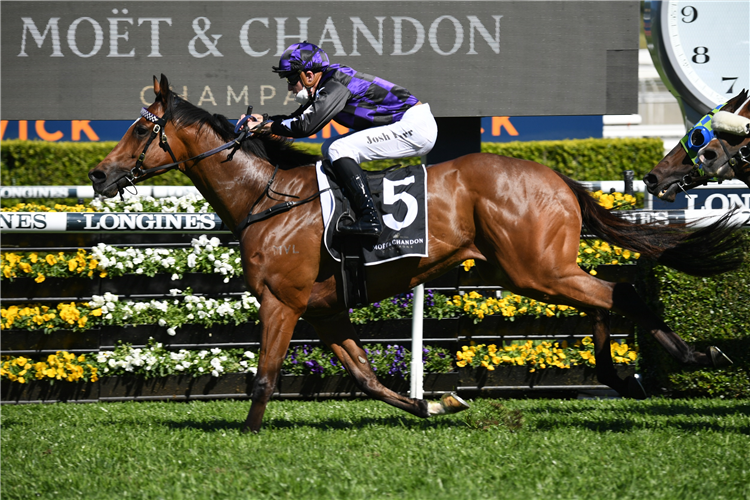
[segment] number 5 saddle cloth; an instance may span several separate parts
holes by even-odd
[[[383,231],[378,239],[358,237],[363,247],[364,265],[370,266],[406,257],[426,257],[428,250],[427,232],[426,169],[424,165],[418,165],[401,168],[393,168],[378,172],[366,172],[376,207],[381,215],[383,223]],[[327,161],[316,163],[317,182],[320,190],[325,192],[320,195],[322,215],[325,229],[324,236],[324,245],[335,261],[341,262],[341,248],[343,236],[334,229],[343,218],[350,217],[353,212],[330,171],[330,165]]]

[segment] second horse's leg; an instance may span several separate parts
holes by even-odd
[[[609,322],[609,313],[601,309],[596,309],[593,313],[594,324],[593,325],[593,337],[595,350],[596,368],[597,379],[602,383],[616,390],[621,396],[636,399],[643,399],[647,397],[646,393],[636,376],[629,376],[624,380],[619,377],[615,369],[611,353],[611,342]]]
[[[649,309],[645,303],[639,296],[631,284],[619,283],[614,286],[612,297],[612,310],[632,319],[652,334],[655,338],[669,353],[673,358],[684,364],[720,367],[729,365],[733,362],[717,348],[713,346],[709,347],[705,353],[696,351],[676,333],[670,329],[666,323]]]

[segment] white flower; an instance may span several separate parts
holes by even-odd
[[[170,295],[175,296],[181,295],[182,293],[183,292],[179,289],[175,289],[177,288],[173,289],[170,289]]]
[[[245,351],[244,354],[244,356],[250,358],[250,359],[254,359],[255,358],[255,354],[253,352],[249,351]]]
[[[171,336],[175,336],[176,334],[176,332],[174,328],[168,328],[167,330],[167,334]]]
[[[158,321],[159,326],[166,326],[167,323],[165,319],[161,318]]]

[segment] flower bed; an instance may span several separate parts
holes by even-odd
[[[2,308],[3,351],[55,352],[34,361],[29,355],[4,357],[1,375],[4,396],[14,386],[76,385],[89,387],[65,396],[70,389],[28,389],[25,397],[42,394],[57,397],[90,398],[98,390],[96,398],[183,397],[216,393],[211,383],[225,388],[216,390],[245,397],[259,342],[257,301],[243,289],[238,249],[206,235],[192,239],[188,248],[131,248],[100,244],[73,252],[3,252],[0,256],[0,279],[10,286],[10,297],[58,297],[61,289],[92,300],[19,303]],[[573,308],[542,303],[510,293],[483,295],[475,291],[448,296],[428,290],[425,297],[426,341],[432,343],[423,354],[426,374],[436,392],[438,379],[448,391],[458,386],[458,374],[479,369],[488,372],[521,369],[527,373],[590,370],[593,364],[589,343],[571,346],[505,341],[500,347],[475,342],[462,348],[461,339],[499,338],[519,330],[531,335],[555,330],[556,335],[590,331],[589,317]],[[396,390],[405,391],[411,352],[399,344],[410,336],[413,294],[404,294],[349,312],[361,339],[377,342],[368,346],[373,369]],[[280,391],[288,389],[298,395],[355,393],[354,385],[331,352],[316,345],[298,345],[316,338],[308,324],[301,320],[283,369]],[[61,211],[211,211],[203,199],[192,197],[157,200],[131,196],[124,201],[99,200],[87,207],[54,207]],[[632,269],[638,255],[598,241],[580,243],[579,265],[594,275],[607,268]],[[474,261],[463,262],[463,270],[447,279],[457,287],[472,283]],[[169,296],[163,299],[135,300],[121,297],[141,288]],[[601,204],[631,204],[624,196],[597,194]],[[202,380],[207,377],[215,382],[191,382],[183,389],[166,380]],[[229,286],[236,297],[215,298],[202,294],[227,292]],[[27,204],[10,210],[50,210]],[[624,365],[633,362],[629,353],[617,360]],[[615,355],[622,349],[635,353],[617,343],[613,348]],[[202,349],[183,348],[189,344],[202,344]],[[203,293],[193,293],[192,284]]]
[[[135,348],[124,343],[112,351],[76,355],[66,352],[58,352],[40,360],[22,356],[14,357],[4,356],[0,370],[3,402],[54,401],[94,401],[130,399],[194,399],[204,397],[248,397],[257,365],[257,353],[239,349],[215,349],[169,351],[161,343],[151,342],[147,348]],[[435,395],[454,390],[481,391],[601,387],[595,379],[593,345],[589,337],[571,346],[547,342],[512,343],[499,347],[493,344],[465,346],[453,356],[447,349],[426,346],[422,352],[425,374],[425,395]],[[287,397],[325,397],[362,395],[330,349],[305,345],[292,347],[284,361],[276,395]],[[372,367],[384,385],[400,393],[408,393],[411,352],[401,345],[364,345]],[[625,344],[612,342],[612,353],[621,377],[633,373],[632,365],[638,354]]]

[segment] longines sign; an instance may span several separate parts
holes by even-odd
[[[65,213],[45,212],[41,213],[3,212],[0,216],[0,230],[7,232],[28,232],[32,231],[69,232],[156,232],[191,233],[216,232],[229,232],[217,214],[213,213]]]
[[[319,44],[335,61],[401,84],[430,105],[438,116],[512,116],[635,113],[637,108],[637,64],[639,1],[417,1],[173,1],[151,2],[113,1],[3,1],[0,5],[2,17],[2,119],[19,120],[136,119],[139,107],[152,102],[152,75],[167,74],[175,90],[209,111],[236,118],[252,103],[258,112],[287,113],[296,108],[284,82],[269,71],[287,45],[304,40]]]

